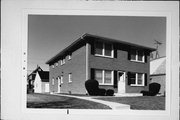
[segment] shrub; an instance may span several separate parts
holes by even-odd
[[[85,87],[87,91],[89,94],[90,95],[98,95],[99,91],[99,86],[98,88],[99,84],[97,80],[95,80],[89,79],[91,80],[87,80],[85,83]]]
[[[150,84],[149,85],[149,91],[142,91],[140,92],[144,95],[142,96],[154,96],[158,94],[161,86],[159,83],[152,83]]]
[[[109,88],[106,92],[106,96],[113,96],[114,94],[114,90],[110,89]]]
[[[106,92],[106,90],[101,88],[100,88],[98,92],[98,95],[103,96],[105,96]]]

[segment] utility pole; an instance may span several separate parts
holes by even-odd
[[[156,45],[156,49],[155,58],[156,60],[159,56],[159,50],[158,52],[159,46],[163,43],[161,42],[160,42],[154,39],[155,43],[154,44]]]

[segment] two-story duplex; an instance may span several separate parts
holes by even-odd
[[[49,76],[50,82],[50,91],[53,92],[63,93],[82,94],[86,94],[85,81],[89,79],[95,79],[99,82],[100,88],[113,89],[117,93],[138,93],[142,90],[148,90],[150,67],[150,53],[156,49],[140,45],[119,40],[117,40],[100,36],[88,34],[84,34],[84,35],[75,41],[63,50],[46,62],[46,64],[49,64],[50,78]]]

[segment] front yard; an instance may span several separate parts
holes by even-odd
[[[98,99],[108,101],[116,102],[124,104],[127,104],[131,106],[130,108],[134,110],[165,110],[165,97],[155,96],[142,96],[138,97],[99,97],[95,99]]]
[[[98,103],[86,100],[79,99],[71,97],[59,96],[52,95],[48,94],[28,94],[27,97],[27,108],[48,108],[67,109],[111,109],[111,108],[103,104]],[[128,104],[132,110],[165,110],[165,97],[155,96],[149,96],[131,97],[122,97],[104,96],[91,96],[95,99],[98,99],[108,101],[120,103],[124,104]],[[80,95],[82,97],[88,97],[84,95]]]
[[[48,94],[27,94],[27,108],[49,108],[66,109],[111,109],[111,108],[107,106],[102,104],[89,101],[85,100],[83,100],[75,98],[61,96],[57,96]]]

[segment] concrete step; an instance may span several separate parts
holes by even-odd
[[[115,93],[115,95],[114,93],[115,97],[132,97],[143,96],[143,94],[141,93]]]

